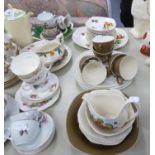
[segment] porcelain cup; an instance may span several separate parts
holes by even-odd
[[[43,113],[37,110],[30,110],[25,112],[19,113],[15,115],[10,118],[11,120],[11,122],[21,121],[24,120],[22,121],[27,120],[31,120],[35,121],[40,122],[43,116]]]
[[[93,56],[92,57],[88,57],[84,59],[83,58],[80,62],[80,66],[82,78],[87,84],[92,85],[98,85],[104,81],[107,75],[107,71],[105,66],[104,65],[101,60]]]
[[[13,57],[13,60],[12,60],[10,68],[12,72],[16,75],[21,79],[27,79],[31,77],[36,74],[37,74],[41,67],[41,62],[39,57],[36,53],[32,52],[24,52],[15,57]]]
[[[93,47],[96,52],[102,54],[106,54],[112,51],[114,46],[115,38],[112,36],[107,36],[97,35],[97,36],[93,38],[92,43],[93,41]]]
[[[124,109],[120,115],[119,119],[114,119],[119,113],[122,108],[123,107],[124,107],[125,102],[124,97],[120,96],[122,95],[110,94],[110,92],[108,93],[96,93],[94,94],[88,93],[83,96],[83,100],[87,102],[87,107],[94,121],[94,122],[98,127],[106,129],[111,129],[121,127],[128,121],[128,107]]]
[[[6,97],[4,97],[4,118],[6,118],[8,116],[9,112],[9,103],[7,101]]]
[[[113,75],[116,76],[117,81],[120,85],[124,80],[131,80],[136,76],[138,69],[138,65],[136,59],[134,57],[126,55],[115,55],[117,56],[113,57],[110,63],[110,69]]]
[[[12,122],[9,129],[8,129],[10,133],[10,137],[9,135],[8,139],[11,140],[15,145],[19,146],[20,145],[29,145],[33,143],[40,132],[40,123],[36,121],[32,120],[19,120],[21,121],[16,121]]]

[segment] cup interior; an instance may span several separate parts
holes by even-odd
[[[11,70],[15,75],[19,76],[23,77],[21,76],[26,76],[31,74],[37,70],[40,65],[41,61],[40,63],[40,59],[38,55],[33,52],[24,52],[19,55],[13,58],[12,62],[11,63],[11,67],[10,65]]]
[[[121,77],[125,80],[130,80],[134,78],[136,76],[138,68],[137,62],[135,58],[131,56],[126,56],[122,58],[120,64],[119,69]]]
[[[32,144],[39,133],[40,131],[40,126],[39,122],[32,120],[20,120],[22,121],[18,121],[12,122],[11,127],[11,138],[13,142],[17,145],[19,145]]]
[[[85,82],[92,85],[97,85],[101,83],[105,80],[107,73],[105,66],[100,62],[98,61],[93,60],[91,61],[85,65],[82,71],[82,77]]]
[[[117,95],[104,95],[102,96],[98,96],[92,103],[92,105],[96,113],[103,117],[111,119],[115,118],[115,117],[119,114],[120,110],[124,104],[124,102],[123,98]]]

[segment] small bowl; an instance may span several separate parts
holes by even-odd
[[[99,91],[99,93],[96,92],[95,94],[88,93],[83,96],[83,100],[87,102],[87,106],[90,114],[96,125],[101,128],[108,129],[120,128],[121,127],[127,122],[128,118],[128,110],[125,108],[121,114],[119,118],[120,119],[115,119],[118,115],[123,106],[124,106],[125,102],[124,98],[122,96],[108,93],[103,93],[102,95]]]
[[[21,79],[26,79],[31,77],[37,73],[40,69],[41,65],[41,62],[39,56],[33,52],[24,52],[15,57],[13,57],[13,60],[12,60],[10,68],[12,72],[16,75]]]

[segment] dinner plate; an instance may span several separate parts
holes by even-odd
[[[79,94],[73,101],[70,106],[67,115],[67,119],[66,124],[68,137],[70,142],[75,148],[81,150],[79,151],[85,152],[89,154],[100,155],[110,155],[119,154],[129,149],[135,143],[138,136],[139,129],[138,122],[138,117],[136,120],[133,125],[132,131],[131,132],[126,138],[123,142],[118,145],[114,146],[107,146],[97,145],[92,143],[86,139],[79,128],[78,122],[77,119],[77,113],[80,106],[82,102],[82,97],[86,92]]]
[[[127,87],[131,84],[133,80],[127,81],[123,81],[123,82],[120,86],[117,82],[116,78],[112,75],[108,76],[105,80],[104,82],[99,85],[94,86],[86,83],[82,78],[81,72],[79,66],[80,61],[83,57],[87,56],[91,56],[94,55],[92,51],[91,50],[87,50],[89,51],[86,51],[79,56],[76,60],[75,65],[74,63],[74,68],[75,72],[74,77],[76,81],[81,88],[85,90],[95,89],[99,88],[99,89],[103,88],[104,89],[114,88],[119,89],[123,89]],[[112,52],[115,54],[116,53],[117,53],[117,51]],[[122,52],[118,52],[119,53],[120,53]]]
[[[14,98],[7,94],[5,94],[6,103],[7,101],[9,105],[8,111],[8,115],[5,117],[4,122],[4,129],[7,128],[9,128],[11,122],[10,117],[18,113],[19,113],[19,107],[17,103],[14,99]],[[4,130],[4,137],[8,137],[9,135],[8,130]],[[6,142],[6,140],[8,139],[4,138],[4,142]]]
[[[92,49],[92,45],[90,45],[90,44],[86,38],[86,27],[80,27],[76,29],[73,34],[72,37],[73,42],[79,46],[84,48],[87,49]],[[128,35],[125,31],[125,30],[118,28],[116,28],[117,37],[116,42],[114,46],[114,50],[118,49],[126,45],[128,41]],[[118,38],[118,35],[122,37]]]
[[[22,154],[28,155],[29,154],[39,153],[39,152],[43,150],[50,144],[54,137],[55,133],[55,125],[53,120],[51,116],[45,113],[44,114],[45,119],[43,123],[42,122],[41,131],[39,135],[36,139],[34,143],[30,145],[16,146],[13,142],[12,144],[16,151]]]
[[[34,107],[28,105],[23,102],[22,97],[20,94],[20,89],[16,92],[15,96],[15,100],[16,100],[18,104],[20,109],[23,111],[27,111],[33,109],[37,109],[38,111],[42,111],[50,107],[51,106],[59,99],[61,91],[60,88],[59,88],[51,98],[43,102],[39,103],[36,104],[36,106],[32,106]]]

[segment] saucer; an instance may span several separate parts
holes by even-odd
[[[72,36],[72,39],[74,43],[81,47],[82,47],[86,49],[92,49],[92,44],[91,46],[86,38],[86,27],[80,27],[76,29]],[[114,48],[115,50],[120,48],[126,45],[128,41],[128,35],[125,31],[125,30],[118,28],[116,28],[117,37],[116,42],[114,46]],[[121,36],[119,39],[118,35]]]
[[[88,51],[86,51],[79,56],[76,60],[75,65],[74,63],[75,72],[74,77],[76,81],[81,88],[85,90],[96,89],[96,88],[101,89],[108,89],[110,88],[123,89],[127,87],[131,84],[133,80],[127,81],[123,81],[123,82],[120,86],[117,82],[116,78],[112,75],[108,76],[105,80],[104,82],[99,85],[95,86],[88,84],[84,81],[83,80],[81,74],[80,68],[79,67],[79,63],[82,58],[86,56],[90,56],[94,55],[92,51],[90,50]],[[113,51],[114,55],[115,53],[119,53],[121,52]]]
[[[115,146],[103,146],[91,143],[91,142],[86,139],[79,128],[78,122],[77,119],[77,113],[80,106],[82,102],[82,97],[86,92],[79,94],[73,101],[68,111],[66,124],[68,137],[71,144],[76,148],[83,152],[85,152],[89,154],[102,155],[104,154],[109,155],[119,154],[127,150],[131,147],[133,146],[137,139],[139,130],[138,121],[138,119],[134,122],[133,127],[131,132],[126,138],[123,142]]]
[[[47,75],[47,79],[46,79],[44,84],[38,85],[35,86],[35,87],[30,84],[30,85],[24,82],[22,84],[20,89],[20,93],[23,98],[24,100],[25,98],[25,103],[27,100],[27,102],[29,101],[34,103],[41,102],[52,97],[58,89],[59,87],[59,81],[58,77],[54,74],[49,72]]]
[[[4,128],[8,128],[9,127],[11,122],[10,117],[18,113],[19,113],[19,108],[17,103],[14,99],[14,98],[7,94],[5,94],[6,101],[10,104],[10,107],[8,112],[8,116],[6,116],[6,118],[4,120]],[[4,137],[6,135],[7,138],[9,133],[6,131],[4,131]],[[6,142],[6,140],[8,139],[4,138],[4,142]]]
[[[31,106],[25,103],[22,99],[22,97],[20,93],[20,89],[18,90],[15,96],[15,100],[16,100],[18,104],[20,109],[23,111],[27,111],[33,109],[37,109],[38,111],[42,111],[48,108],[54,104],[58,99],[60,96],[61,91],[60,88],[52,95],[54,96],[49,99],[42,102],[36,103],[35,106]]]
[[[53,140],[55,133],[55,125],[53,120],[51,116],[46,113],[44,113],[45,119],[42,123],[41,127],[41,131],[39,135],[36,139],[34,143],[30,145],[28,145],[16,146],[16,145],[12,143],[12,144],[16,151],[22,154],[26,154],[24,155],[38,153],[45,149],[51,142]]]

